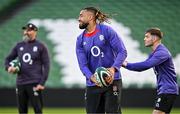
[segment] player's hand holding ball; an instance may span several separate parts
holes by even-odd
[[[106,69],[109,71],[110,76],[106,77],[105,80],[110,84],[112,84],[114,79],[115,70],[117,70],[113,67],[109,68]]]
[[[106,68],[102,67],[98,67],[95,72],[93,76],[91,76],[91,81],[95,83],[97,86],[102,87],[107,87],[108,86],[113,82],[114,78],[114,73],[113,68],[109,68],[109,70]]]
[[[8,73],[16,74],[17,73],[20,71],[20,67],[21,65],[19,61],[15,59],[16,60],[12,60],[9,64],[10,66],[8,68]]]
[[[95,86],[101,87],[101,86],[97,80],[96,79],[96,74],[97,76],[96,72],[95,74],[91,76],[91,81],[95,83],[97,85]]]
[[[8,73],[12,73],[12,74],[16,72],[16,68],[12,66],[8,67]]]

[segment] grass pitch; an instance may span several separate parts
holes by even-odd
[[[44,108],[43,110],[43,114],[86,114],[86,113],[84,108]],[[151,114],[153,109],[149,108],[122,108],[122,114]],[[18,114],[17,108],[15,107],[8,108],[6,107],[0,107],[0,114]],[[171,114],[180,114],[180,108],[173,108]],[[29,112],[28,114],[34,114],[32,107],[31,109],[30,107]]]

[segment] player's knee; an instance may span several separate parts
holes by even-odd
[[[164,114],[166,113],[159,110],[153,110],[153,113],[151,114]]]

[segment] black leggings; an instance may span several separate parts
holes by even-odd
[[[18,85],[16,89],[16,94],[17,98],[18,108],[20,114],[27,114],[28,112],[28,102],[30,101],[34,110],[35,113],[42,114],[42,103],[43,105],[42,99],[42,95],[41,91],[35,91],[34,88],[37,84],[29,84],[25,85]]]

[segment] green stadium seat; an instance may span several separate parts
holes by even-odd
[[[77,19],[80,9],[87,6],[92,5],[96,6],[100,8],[104,11],[112,15],[113,18],[127,26],[132,29],[132,36],[141,43],[140,49],[144,52],[148,52],[148,50],[144,48],[143,42],[142,40],[144,31],[149,27],[157,26],[161,28],[165,34],[165,38],[164,41],[171,50],[174,57],[180,52],[180,31],[179,33],[180,27],[179,21],[180,17],[180,9],[179,11],[180,4],[180,0],[172,0],[174,1],[166,0],[153,0],[149,1],[145,0],[120,0],[122,1],[116,0],[76,0],[72,1],[62,0],[38,0],[28,5],[20,11],[5,23],[0,24],[0,46],[4,48],[0,52],[0,63],[3,64],[5,56],[6,56],[12,46],[15,45],[15,42],[21,40],[21,26],[23,25],[32,18],[46,19],[48,18],[57,19],[62,18],[66,19],[71,18],[75,18]],[[59,87],[63,86],[61,80],[63,75],[60,69],[58,69],[63,67],[59,65],[55,61],[52,61],[52,69],[50,73],[50,77],[47,83],[48,87]],[[0,76],[3,76],[0,81],[0,86],[5,85],[9,87],[14,85],[14,79],[10,78],[8,74],[4,70],[0,69]],[[43,30],[39,35],[47,43],[50,50],[50,54],[54,56],[53,48],[53,44],[45,38],[47,33]],[[0,11],[13,1],[14,0],[0,0]],[[137,85],[132,85],[132,87]]]

